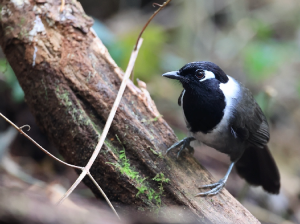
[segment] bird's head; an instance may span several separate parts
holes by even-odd
[[[228,81],[228,77],[220,67],[215,64],[211,62],[203,61],[199,61],[201,62],[192,62],[185,65],[178,71],[174,71],[163,74],[162,76],[172,79],[175,79],[180,81],[185,89],[187,90],[191,89],[192,90],[196,90],[199,88],[208,88],[212,85],[218,85],[221,83],[227,83]]]

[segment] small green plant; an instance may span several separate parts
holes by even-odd
[[[153,178],[152,179],[152,180],[163,183],[164,181],[164,183],[168,183],[170,181],[169,178],[165,178],[164,174],[163,173],[159,173]]]
[[[144,194],[147,189],[149,189],[144,185],[140,185],[142,186],[138,186],[137,189],[139,190],[137,194],[136,195],[137,198],[140,194]]]
[[[0,59],[0,80],[3,80],[4,84],[0,90],[0,93],[8,88],[10,89],[11,95],[12,98],[15,103],[20,103],[24,101],[24,93],[21,87],[20,86],[18,81],[12,69],[6,59]]]
[[[160,114],[154,118],[148,120],[151,122],[155,122],[160,118],[164,116]]]
[[[131,179],[138,181],[140,177],[138,172],[132,170],[130,166],[129,160],[127,158],[125,153],[125,149],[123,147],[123,150],[119,151],[119,157],[121,161],[121,164],[112,164],[115,165],[120,170],[121,174],[125,174]]]
[[[150,122],[155,122],[160,118],[164,116],[160,114],[159,115],[153,118],[147,120],[143,118],[141,121],[142,122],[148,124],[152,123]]]
[[[163,159],[163,156],[161,152],[156,152],[154,149],[150,148],[150,151],[154,154],[158,156],[159,158]]]
[[[131,167],[129,159],[128,160],[125,153],[125,149],[123,146],[123,149],[119,151],[119,155],[120,163],[117,164],[113,163],[108,163],[113,165],[116,167],[120,170],[121,174],[125,174],[131,179],[135,180],[138,184],[139,186],[137,187],[139,190],[138,194],[144,193],[147,188],[147,187],[143,185],[143,182],[148,178],[142,178],[139,174],[138,172],[134,171]],[[122,144],[122,143],[117,135],[116,136],[117,140]]]
[[[158,207],[162,206],[161,205],[161,197],[163,193],[164,189],[163,188],[163,183],[167,183],[171,180],[170,179],[165,177],[163,173],[159,173],[153,178],[151,179],[158,182],[159,182],[159,188],[158,186],[159,192],[154,194],[154,198]]]

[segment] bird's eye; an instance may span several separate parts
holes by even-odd
[[[205,76],[205,74],[203,70],[198,69],[197,71],[196,69],[196,77],[200,80],[204,78]]]

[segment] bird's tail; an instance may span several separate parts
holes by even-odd
[[[243,178],[250,184],[263,187],[263,189],[270,193],[278,194],[280,189],[280,175],[276,164],[267,146],[264,146],[264,148],[250,147],[247,148],[240,159],[237,161],[235,166],[239,175]]]

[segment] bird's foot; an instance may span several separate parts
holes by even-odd
[[[187,137],[182,140],[172,145],[166,152],[166,154],[171,150],[179,146],[181,146],[179,152],[177,153],[177,157],[178,159],[182,151],[186,148],[187,148],[192,155],[194,153],[194,149],[191,145],[190,147],[190,142],[195,140],[195,138],[193,137]]]
[[[226,181],[223,177],[222,179],[215,183],[201,186],[197,188],[203,189],[207,188],[211,188],[211,190],[204,192],[199,193],[196,195],[194,196],[212,196],[217,194],[224,188]]]
[[[194,196],[212,196],[217,194],[223,189],[231,171],[235,163],[236,162],[232,162],[229,167],[224,177],[217,182],[212,184],[204,185],[199,187],[200,189],[205,188],[211,188],[211,190],[204,192],[202,192]]]

